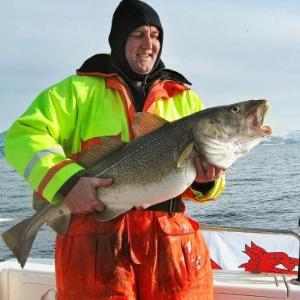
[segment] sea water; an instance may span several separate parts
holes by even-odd
[[[248,154],[240,159],[226,172],[227,184],[224,192],[217,201],[213,201],[203,205],[196,203],[186,202],[187,212],[202,224],[209,225],[260,228],[282,230],[292,230],[299,233],[298,221],[300,216],[300,144],[278,144],[276,145],[259,145]],[[4,161],[0,155],[0,232],[2,233],[18,221],[32,215],[32,193],[26,182]],[[31,251],[31,257],[53,258],[55,234],[45,225],[39,232]],[[0,238],[0,261],[13,257],[9,250]]]

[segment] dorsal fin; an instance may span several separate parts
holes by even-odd
[[[168,121],[156,115],[146,112],[138,112],[140,113],[136,113],[134,121],[132,127],[134,132],[135,138],[137,138],[147,134],[169,123]]]
[[[78,160],[77,162],[81,165],[86,168],[90,167],[110,153],[117,149],[122,147],[122,146],[127,143],[121,141],[119,138],[113,137],[102,137],[101,140],[101,144],[93,145],[88,148]]]

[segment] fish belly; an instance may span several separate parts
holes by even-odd
[[[98,190],[97,195],[105,205],[105,211],[110,212],[110,216],[105,217],[105,219],[115,217],[135,207],[138,208],[145,208],[175,197],[183,193],[193,182],[196,176],[196,172],[193,161],[189,161],[184,168],[177,169],[164,176],[160,181],[154,182],[150,182],[145,185],[131,184],[113,186]]]

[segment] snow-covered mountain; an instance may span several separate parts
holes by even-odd
[[[290,132],[289,132],[286,137],[286,142],[289,143],[300,143],[300,130],[295,130]]]
[[[300,143],[300,130],[293,130],[289,131],[285,130],[283,130],[275,133],[269,138],[263,141],[263,144],[293,144]]]

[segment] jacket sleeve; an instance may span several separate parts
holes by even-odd
[[[18,173],[26,179],[35,192],[53,204],[59,203],[60,197],[57,193],[61,186],[73,176],[83,169],[82,167],[70,159],[68,155],[71,153],[71,139],[76,123],[77,110],[76,101],[77,92],[72,84],[72,78],[70,77],[42,92],[34,101],[22,116],[17,119],[5,135],[4,150],[6,160],[16,169]]]
[[[221,175],[218,179],[208,183],[200,183],[194,182],[181,196],[182,199],[190,200],[202,203],[210,201],[215,200],[221,195],[224,190],[226,181],[225,180],[225,175]],[[204,106],[202,100],[199,95],[192,91],[189,90],[184,92],[181,96],[183,97],[183,102],[185,105],[185,111],[186,115],[194,113],[202,110]]]
[[[224,189],[226,181],[225,180],[225,175],[221,175],[219,178],[211,182],[210,181],[210,185],[208,189],[206,188],[206,184],[200,184],[195,182],[182,194],[182,198],[184,199],[193,201],[201,203],[210,202],[208,201],[216,200],[222,193]]]

